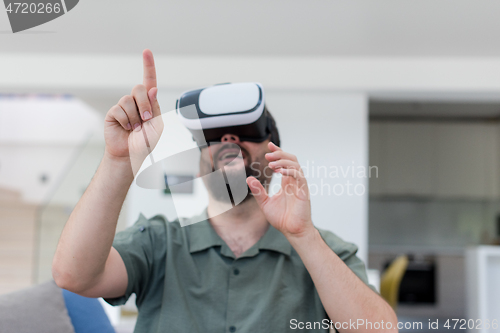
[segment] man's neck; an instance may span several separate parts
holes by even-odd
[[[219,215],[210,217],[215,212],[219,210],[217,206],[218,202],[213,200],[209,200],[208,210],[209,220],[214,229],[221,238],[225,241],[237,258],[251,247],[264,235],[268,228],[269,224],[255,199],[252,196],[240,204]]]

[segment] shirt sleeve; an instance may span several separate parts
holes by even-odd
[[[155,278],[153,273],[154,267],[158,265],[158,258],[164,257],[158,254],[166,249],[165,242],[165,220],[156,218],[147,219],[141,214],[134,225],[116,234],[114,241],[112,246],[118,251],[125,265],[128,277],[128,283],[125,295],[115,298],[106,298],[105,301],[112,305],[123,305],[134,292],[137,297],[137,304],[142,303],[143,298],[150,285],[154,283],[153,279]]]
[[[325,242],[344,262],[353,272],[357,276],[370,288],[377,293],[378,293],[377,289],[373,285],[369,284],[366,270],[365,263],[356,255],[358,248],[355,244],[346,242],[332,232],[326,230],[318,229],[322,238]]]

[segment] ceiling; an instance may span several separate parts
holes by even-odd
[[[11,33],[6,12],[0,9],[0,52],[117,53],[137,53],[148,47],[158,54],[192,55],[299,56],[452,56],[500,56],[500,19],[500,1],[430,0],[408,1],[393,0],[359,1],[319,0],[300,1],[296,0],[250,1],[218,0],[214,1],[198,0],[189,1],[185,0],[153,1],[108,0],[104,1],[80,1],[75,8],[60,18],[29,30],[15,34]]]

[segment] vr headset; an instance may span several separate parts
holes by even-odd
[[[210,142],[220,142],[223,135],[228,134],[236,134],[241,141],[261,142],[271,137],[271,141],[275,142],[271,134],[272,122],[265,105],[264,92],[262,85],[258,83],[226,83],[184,92],[177,101],[176,110],[181,122],[186,126],[193,136],[193,140],[201,147],[210,145]]]

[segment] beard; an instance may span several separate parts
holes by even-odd
[[[245,148],[237,146],[245,157],[241,164],[237,161],[231,167],[224,167],[232,163],[237,159],[225,165],[220,165],[220,152],[228,146],[223,145],[217,152],[213,154],[214,170],[222,169],[225,178],[224,187],[221,183],[220,177],[205,177],[204,180],[205,185],[212,198],[220,202],[226,202],[234,206],[234,199],[237,194],[246,193],[243,199],[238,200],[238,205],[252,198],[253,196],[246,182],[242,180],[242,172],[241,168],[244,168],[245,179],[250,176],[256,177],[266,189],[271,177],[266,175],[264,171],[268,164],[264,157],[263,153],[261,158],[253,159]],[[200,175],[207,175],[213,171],[210,161],[200,159]],[[228,179],[239,180],[231,182],[231,187],[228,183]],[[230,202],[227,202],[228,198],[228,193]]]

